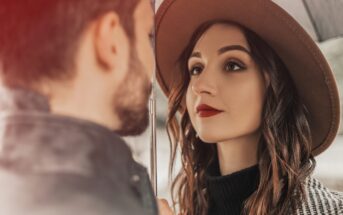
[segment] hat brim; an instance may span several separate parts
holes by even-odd
[[[177,82],[180,77],[177,76],[179,68],[177,62],[184,49],[188,44],[193,33],[202,24],[210,20],[224,20],[233,21],[242,25],[253,31],[266,41],[276,52],[286,65],[295,84],[299,94],[309,111],[309,120],[313,143],[312,150],[312,155],[317,155],[324,151],[333,141],[337,134],[339,125],[340,113],[338,90],[336,84],[333,74],[326,60],[316,44],[300,25],[286,12],[276,4],[269,0],[164,0],[157,13],[156,18],[156,44],[157,66],[157,80],[161,87],[164,93],[168,96],[173,83]]]

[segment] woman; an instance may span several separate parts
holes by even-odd
[[[176,194],[180,214],[259,214],[343,214],[343,198],[340,193],[331,192],[311,176],[315,163],[314,157],[326,149],[332,142],[338,130],[339,118],[339,102],[337,88],[330,68],[316,45],[300,26],[285,12],[269,0],[186,0],[167,0],[160,6],[157,16],[157,39],[156,43],[158,72],[157,77],[162,89],[169,98],[169,117],[167,123],[173,146],[172,160],[175,160],[176,147],[181,147],[182,169],[173,183],[173,190]],[[161,215],[172,212],[162,203]]]

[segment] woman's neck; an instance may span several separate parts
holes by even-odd
[[[255,133],[237,138],[217,143],[217,148],[219,164],[221,175],[227,175],[238,171],[252,166],[257,164],[257,153],[258,145],[260,138],[260,132],[255,132]]]

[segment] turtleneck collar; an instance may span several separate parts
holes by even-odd
[[[214,214],[218,215],[222,214],[229,215],[237,215],[241,214],[244,203],[253,192],[255,192],[258,186],[259,178],[259,172],[258,165],[253,166],[228,175],[223,176],[222,177],[220,173],[218,161],[213,162],[207,170],[208,189],[209,199],[209,215],[213,215]]]

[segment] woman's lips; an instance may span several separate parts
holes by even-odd
[[[198,106],[197,105],[196,112],[200,117],[210,117],[218,114],[222,112],[223,112],[223,111],[216,109],[210,106],[205,104],[202,104]]]

